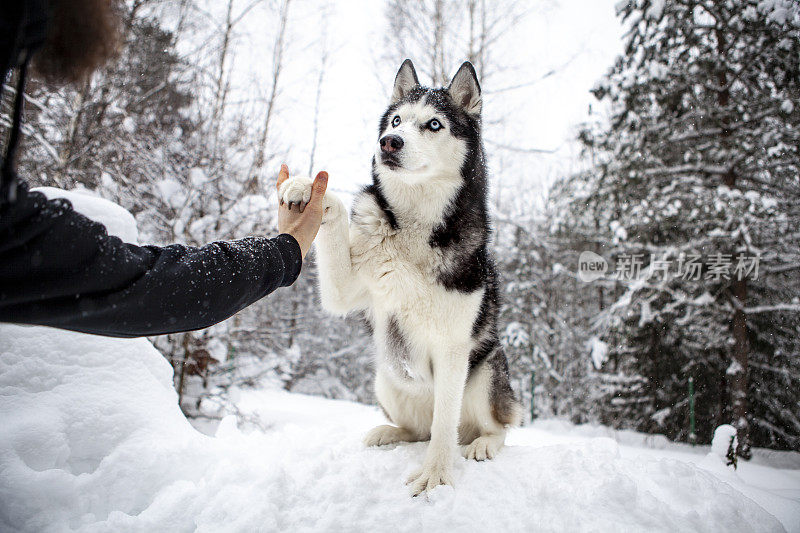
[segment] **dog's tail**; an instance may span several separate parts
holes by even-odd
[[[492,414],[496,421],[505,426],[515,427],[521,425],[523,418],[523,408],[521,404],[516,398],[510,384],[508,365],[504,350],[498,345],[488,361],[492,369],[492,376],[490,398]]]

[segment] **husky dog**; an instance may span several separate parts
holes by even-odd
[[[363,311],[371,325],[377,346],[375,391],[379,403],[392,425],[377,426],[364,437],[367,446],[430,440],[422,467],[407,480],[414,495],[452,482],[452,465],[459,443],[466,459],[491,460],[503,446],[507,427],[520,423],[521,409],[510,388],[507,362],[497,334],[498,297],[497,276],[489,248],[490,225],[488,220],[486,170],[480,130],[481,94],[475,70],[468,61],[462,65],[446,89],[421,87],[411,60],[406,60],[398,71],[389,106],[380,121],[378,142],[372,164],[373,183],[355,197],[350,222],[343,204],[330,192],[325,196],[323,221],[317,242],[317,258],[322,307],[335,314]],[[282,184],[279,194],[284,202],[304,204],[309,201],[311,181],[306,178],[291,178]]]

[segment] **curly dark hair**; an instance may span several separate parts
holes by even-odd
[[[121,9],[118,0],[49,0],[51,15],[47,37],[43,47],[35,57],[33,63],[36,73],[48,83],[58,85],[69,83],[78,83],[87,79],[89,75],[117,54],[123,41],[122,36]]]

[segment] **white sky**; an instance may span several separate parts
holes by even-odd
[[[326,3],[294,0],[290,9],[288,62],[282,78],[278,113],[273,122],[274,139],[286,152],[291,171],[307,175],[312,138],[314,106],[322,37],[326,34],[331,54],[322,90],[320,123],[314,172],[324,169],[330,173],[332,190],[353,191],[370,181],[370,162],[377,136],[377,122],[388,100],[387,91],[399,65],[378,62],[388,28],[382,1],[330,1],[327,12],[318,7]],[[503,126],[492,131],[493,140],[506,144],[558,150],[552,155],[514,154],[487,146],[491,170],[515,175],[502,177],[504,183],[527,183],[538,188],[577,168],[577,152],[574,145],[575,125],[586,119],[592,96],[588,91],[621,51],[621,28],[613,10],[614,0],[541,0],[531,3],[531,12],[506,39],[503,55],[516,68],[506,78],[495,81],[506,86],[538,79],[554,68],[556,73],[524,89],[492,94],[494,87],[484,83],[484,112],[507,117]],[[244,99],[267,86],[263,81],[269,75],[274,24],[264,11],[252,10],[237,36],[233,78]]]

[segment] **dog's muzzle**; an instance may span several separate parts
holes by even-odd
[[[381,152],[381,162],[388,167],[392,169],[398,168],[401,166],[397,155],[404,145],[404,141],[399,135],[390,134],[382,137],[379,141]]]
[[[400,151],[404,145],[404,141],[400,136],[392,134],[388,134],[381,138],[379,142],[380,144],[382,153],[387,154],[393,154]]]

